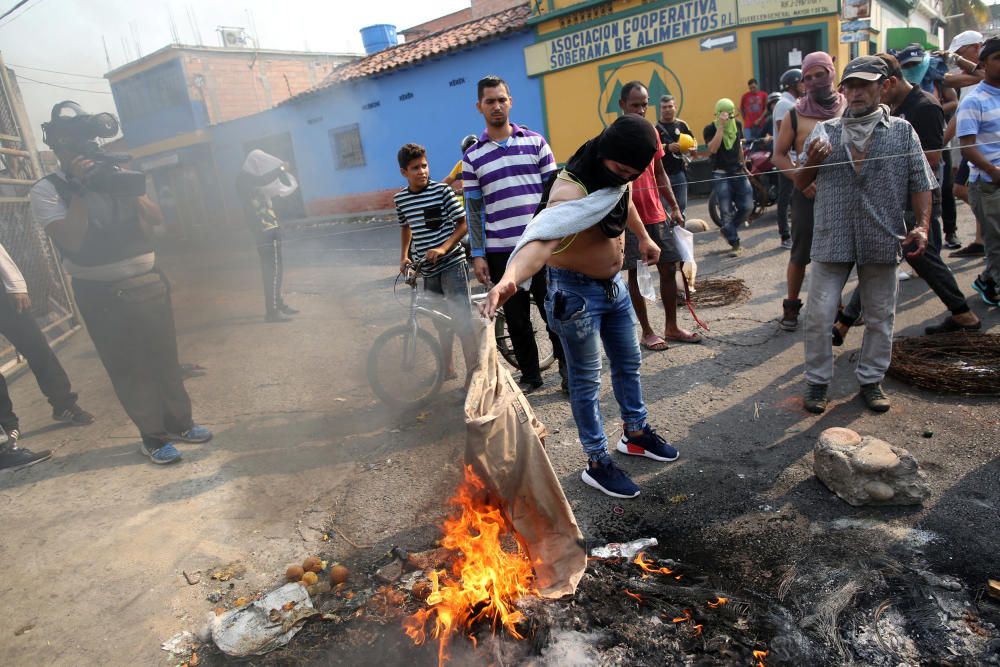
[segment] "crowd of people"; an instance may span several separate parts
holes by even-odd
[[[621,86],[619,118],[577,149],[561,169],[543,136],[511,121],[513,93],[499,76],[479,80],[476,103],[486,129],[461,141],[462,159],[441,182],[431,179],[427,151],[417,143],[404,144],[396,155],[404,184],[394,199],[401,231],[399,270],[419,267],[426,291],[441,294],[456,326],[440,332],[448,377],[454,377],[453,344],[458,335],[469,372],[475,365],[469,273],[489,290],[479,309],[488,318],[503,308],[525,395],[544,386],[530,308],[537,308],[547,330],[587,461],[581,479],[610,496],[632,499],[641,490],[612,459],[599,402],[603,351],[607,355],[622,427],[615,451],[669,463],[680,453],[652,427],[641,387],[641,350],[666,351],[672,343],[700,344],[702,336],[679,326],[675,274],[681,267],[675,229],[685,221],[690,161],[698,144],[670,94],[658,99],[658,122],[646,121],[650,93],[641,81]],[[780,78],[780,93],[766,94],[753,79],[738,108],[728,97],[715,103],[714,120],[701,130],[720,212],[720,231],[735,258],[741,254],[739,230],[752,209],[752,191],[745,167],[745,140],[772,138],[773,163],[781,172],[777,224],[781,247],[790,250],[780,328],[798,329],[807,266],[812,265],[804,322],[805,410],[823,413],[833,373],[833,349],[863,320],[864,334],[856,372],[862,399],[875,413],[890,409],[881,382],[889,366],[901,260],[928,283],[950,314],[925,332],[930,335],[983,328],[940,253],[946,247],[987,262],[972,286],[985,303],[997,307],[1000,276],[1000,40],[970,31],[957,36],[947,51],[932,55],[916,44],[895,54],[856,57],[839,75],[831,55],[814,51]],[[207,442],[212,432],[194,423],[178,365],[169,287],[145,233],[161,221],[157,207],[144,196],[124,198],[87,187],[94,164],[74,142],[62,141],[55,113],[45,135],[62,167],[31,189],[32,214],[61,252],[80,310],[119,399],[142,434],[142,451],[156,464],[180,460],[177,442]],[[281,159],[251,150],[237,179],[260,252],[267,322],[281,322],[297,312],[283,301],[280,226],[271,200],[295,190],[296,182]],[[57,359],[29,325],[23,282],[6,253],[0,253],[0,270],[9,299],[0,310],[2,331],[27,357],[59,420],[85,425],[94,418],[80,408]],[[23,467],[49,456],[16,447],[18,424],[0,381],[0,421],[8,440],[0,446],[0,468]],[[664,312],[662,328],[651,320],[638,276],[651,264],[658,268]],[[976,241],[963,248],[957,241],[955,198],[969,202],[977,220]],[[852,271],[859,277],[854,296],[842,294]]]

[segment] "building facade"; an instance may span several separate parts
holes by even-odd
[[[860,24],[844,21],[847,2],[832,0],[670,0],[659,2],[643,0],[545,0],[532,4],[530,23],[536,27],[536,43],[524,50],[526,74],[541,81],[545,112],[545,130],[558,160],[565,161],[580,144],[601,131],[621,113],[617,103],[622,84],[632,80],[643,81],[650,93],[652,103],[647,118],[656,121],[656,102],[663,93],[675,96],[679,112],[700,137],[700,129],[713,120],[715,101],[726,96],[738,104],[750,78],[757,78],[763,90],[777,90],[779,77],[786,70],[800,65],[805,54],[818,50],[828,51],[842,64],[857,54],[874,53],[886,47],[886,26],[894,26],[898,15],[909,21],[917,14],[907,0],[862,3],[855,16],[864,16]],[[932,19],[927,19],[924,36],[932,32]]]
[[[263,111],[317,85],[338,66],[358,58],[353,54],[304,53],[255,49],[171,45],[107,73],[125,140],[136,166],[149,175],[149,193],[163,208],[171,235],[181,239],[196,237],[225,210],[212,151],[210,126]]]
[[[215,126],[212,130],[212,145],[228,202],[236,196],[230,184],[246,151],[259,146],[289,162],[298,178],[306,216],[321,216],[392,208],[392,194],[405,184],[395,157],[403,143],[418,143],[426,146],[433,179],[444,178],[460,158],[460,142],[464,136],[484,132],[484,119],[476,109],[478,79],[488,74],[500,75],[508,82],[513,100],[512,121],[537,130],[543,123],[539,80],[528,77],[523,64],[523,51],[535,40],[528,22],[529,8],[524,4],[387,49],[337,69],[319,86],[264,113]]]

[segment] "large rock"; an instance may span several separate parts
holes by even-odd
[[[907,450],[872,437],[862,437],[853,430],[835,427],[825,430],[820,436],[814,450],[814,473],[828,488],[845,501],[854,506],[875,505],[907,505],[920,504],[930,496],[930,490],[917,462]]]

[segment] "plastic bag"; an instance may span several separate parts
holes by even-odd
[[[656,291],[654,287],[652,275],[648,267],[641,259],[636,261],[636,269],[637,281],[640,294],[646,299],[650,301],[656,301]]]

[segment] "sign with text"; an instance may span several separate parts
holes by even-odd
[[[842,16],[843,20],[867,19],[871,17],[871,0],[844,0],[842,8]]]
[[[863,20],[841,21],[841,32],[854,32],[864,30],[870,30],[871,26],[871,19],[861,19]]]
[[[529,76],[541,74],[633,51],[733,27],[737,24],[737,0],[689,0],[661,8],[632,15],[537,43],[525,48],[526,69]]]
[[[858,43],[868,41],[871,33],[865,29],[864,31],[860,31],[845,33],[841,33],[840,38],[840,43]]]
[[[747,24],[790,19],[818,15],[836,13],[838,9],[838,0],[739,0],[739,24]]]
[[[737,47],[736,32],[727,32],[729,33],[717,34],[700,40],[700,49],[704,51],[720,48],[725,51],[733,50]]]

